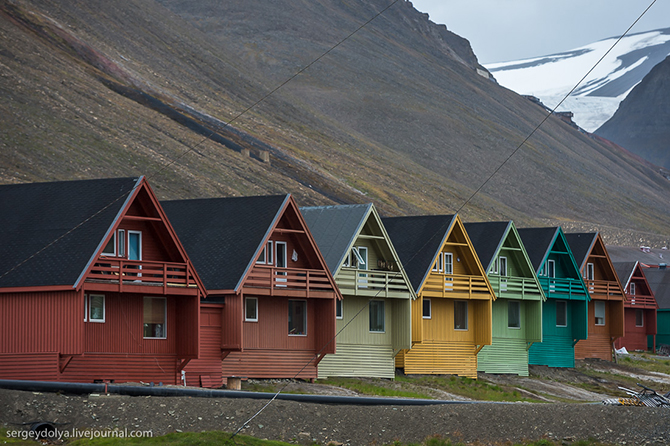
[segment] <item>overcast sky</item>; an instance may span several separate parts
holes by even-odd
[[[469,40],[481,64],[507,61],[555,53],[579,47],[601,39],[621,35],[650,4],[653,0],[565,0],[559,1],[537,0],[411,0],[417,10],[429,13],[431,21],[446,25],[449,30]],[[631,33],[670,27],[670,0],[658,0],[631,31]]]

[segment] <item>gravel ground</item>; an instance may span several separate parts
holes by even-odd
[[[395,441],[418,442],[433,434],[463,441],[478,441],[482,444],[540,438],[559,439],[568,444],[575,440],[593,438],[617,444],[668,444],[670,440],[670,410],[657,408],[604,406],[600,404],[463,403],[434,406],[363,406],[302,403],[276,400],[241,432],[260,438],[275,439],[304,444],[337,442],[349,445],[387,444]],[[151,430],[154,436],[177,431],[237,430],[266,403],[261,400],[239,399],[214,399],[183,397],[141,397],[97,395],[76,396],[53,393],[39,393],[0,389],[0,426],[9,429],[24,429],[27,423],[42,421],[61,423],[60,428],[66,430],[77,428]]]

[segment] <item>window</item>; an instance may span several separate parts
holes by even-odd
[[[636,309],[635,312],[635,323],[636,327],[643,327],[644,325],[644,313],[642,309]]]
[[[119,228],[118,233],[118,256],[121,257],[125,257],[125,247],[126,249],[125,240],[125,230]]]
[[[453,273],[453,254],[451,253],[444,253],[444,273],[448,275],[452,275]]]
[[[605,302],[601,301],[594,301],[594,307],[595,325],[604,326],[605,324]]]
[[[246,297],[245,300],[245,321],[258,322],[258,299],[254,298]]]
[[[555,261],[553,260],[548,260],[547,263],[547,269],[546,273],[547,277],[554,278],[555,278]]]
[[[556,327],[567,327],[567,301],[556,301]]]
[[[520,312],[520,301],[508,301],[508,328],[513,328],[517,329],[521,327]]]
[[[424,298],[423,301],[423,318],[426,319],[431,319],[432,315],[432,313],[431,300],[429,299]]]
[[[105,247],[104,248],[102,252],[102,255],[111,256],[116,256],[116,233],[113,233],[112,236]]]
[[[633,296],[635,295],[636,288],[635,287],[635,283],[633,282],[632,281],[629,285],[629,294]]]
[[[302,300],[289,300],[288,329],[290,335],[306,335],[307,327],[307,302]]]
[[[88,320],[91,322],[105,322],[105,295],[89,295],[89,302],[88,306],[89,310]]]
[[[275,242],[276,256],[276,267],[281,268],[287,268],[287,246],[286,242]],[[283,271],[277,271],[275,279],[276,286],[281,287],[286,287],[287,277],[287,272]]]
[[[594,264],[592,263],[587,263],[586,274],[586,279],[589,280],[594,280]]]
[[[84,321],[85,323],[88,319],[88,296],[86,295],[84,295]]]
[[[358,263],[357,268],[360,269],[364,269],[362,270],[368,269],[368,248],[366,247],[356,247],[353,252],[358,255],[357,256],[357,261]]]
[[[142,248],[141,237],[142,233],[139,231],[128,231],[128,260],[142,260]]]
[[[336,311],[336,318],[339,319],[343,319],[343,315],[342,300],[338,299],[335,299]]]
[[[166,339],[166,298],[150,297],[144,297],[144,312],[143,316],[144,322],[144,338],[153,338]]]
[[[499,272],[500,276],[506,276],[508,275],[507,270],[507,258],[505,257],[501,257],[497,260],[499,260]]]
[[[468,330],[468,301],[454,301],[454,328],[457,330]]]
[[[490,273],[493,274],[498,274],[498,262],[496,261],[494,261],[490,269]]]
[[[272,241],[268,241],[266,245],[261,252],[256,263],[259,264],[272,264],[273,260],[272,243]]]
[[[369,303],[369,331],[383,333],[385,330],[385,314],[384,301],[376,300],[371,300]]]

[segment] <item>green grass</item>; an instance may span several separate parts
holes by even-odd
[[[10,430],[4,428],[0,428],[0,444],[2,445],[6,444],[15,445],[26,445],[35,446],[38,442],[31,440],[24,440],[20,438],[16,438],[16,434],[11,433],[11,437],[7,436],[9,431],[14,431],[14,429]],[[16,429],[16,431],[21,431],[21,429]]]
[[[327,378],[329,379],[317,380],[317,383],[341,387],[356,391],[365,395],[391,397],[401,397],[414,398],[433,399],[429,394],[406,390],[392,389],[382,385],[380,379],[375,379],[370,382],[364,382],[363,380],[352,378]],[[380,385],[375,385],[376,381],[380,383]]]
[[[621,356],[619,358],[619,363],[627,365],[648,371],[670,374],[670,360],[658,358],[645,353],[640,354],[636,354]]]

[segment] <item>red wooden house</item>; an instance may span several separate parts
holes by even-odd
[[[0,234],[0,378],[82,382],[105,381],[149,381],[178,384],[184,366],[199,354],[199,305],[204,289],[187,256],[145,178],[131,178],[7,185],[0,186],[0,218],[3,230]]]
[[[203,385],[220,386],[224,377],[285,378],[317,378],[317,365],[326,353],[335,353],[335,299],[341,298],[331,274],[291,195],[169,201],[162,203],[170,219],[200,273],[208,293],[207,303],[203,303],[201,309],[201,357],[189,365],[186,371],[187,382],[198,378]],[[223,374],[209,374],[212,365],[218,363]]]
[[[647,350],[649,336],[654,337],[657,332],[657,313],[658,305],[639,261],[633,262],[615,262],[614,265],[627,297],[624,307],[625,321],[625,336],[614,342],[617,349],[624,347],[629,351],[640,350]],[[654,351],[656,346],[652,346]]]

